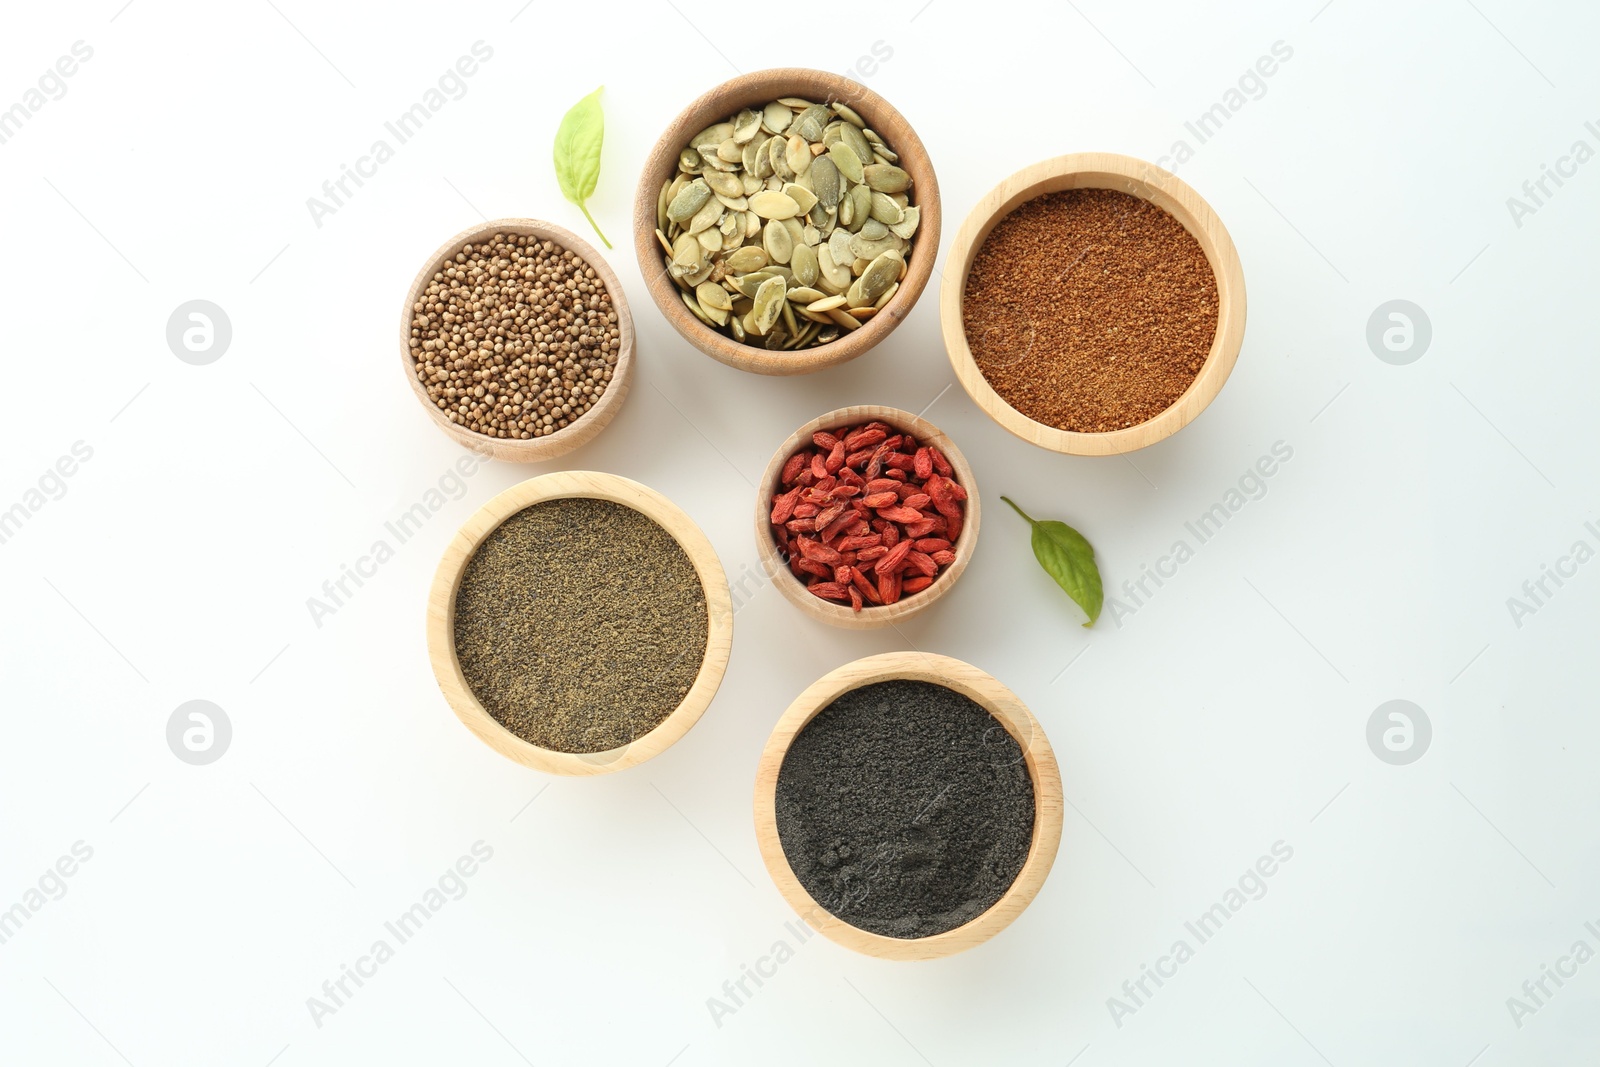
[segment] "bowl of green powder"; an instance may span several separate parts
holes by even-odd
[[[629,479],[599,472],[569,471],[541,476],[513,486],[490,500],[462,526],[443,554],[426,605],[429,654],[437,681],[455,715],[489,747],[526,766],[553,774],[592,775],[625,769],[656,756],[680,739],[698,721],[720,686],[730,652],[733,614],[727,579],[715,551],[699,527],[664,495]]]
[[[1036,896],[1052,866],[1061,838],[1063,798],[1059,769],[1043,729],[1025,705],[999,681],[970,664],[941,656],[906,651],[869,657],[838,668],[807,688],[786,710],[770,736],[758,767],[754,804],[758,844],[769,873],[785,899],[810,927],[849,949],[885,959],[930,959],[961,952],[984,942],[1012,923]]]

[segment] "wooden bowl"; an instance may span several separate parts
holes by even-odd
[[[780,893],[808,925],[840,945],[871,956],[897,960],[940,958],[969,949],[993,937],[1016,919],[1038,893],[1053,864],[1059,846],[1063,817],[1063,792],[1059,769],[1052,749],[1038,720],[1006,686],[976,667],[956,659],[912,651],[883,654],[854,661],[827,674],[802,692],[782,715],[767,742],[758,766],[754,800],[754,815],[759,848],[765,864]],[[812,718],[846,692],[890,679],[931,682],[957,691],[985,707],[1019,743],[1034,788],[1035,818],[1029,854],[1016,878],[1000,900],[982,914],[957,928],[935,935],[910,940],[868,932],[831,914],[806,891],[790,866],[776,824],[776,787],[781,766],[792,742]]]
[[[801,426],[775,452],[758,484],[755,521],[757,551],[769,579],[792,604],[809,617],[843,628],[872,629],[896,624],[924,611],[949,592],[972,558],[980,526],[980,500],[974,472],[962,453],[948,436],[927,420],[897,408],[873,405],[858,405],[834,410]],[[867,605],[858,613],[849,606],[827,602],[811,594],[785,563],[770,530],[772,502],[785,461],[799,449],[810,444],[815,431],[880,420],[899,431],[911,433],[920,444],[934,445],[946,456],[955,472],[955,480],[969,492],[961,536],[954,545],[955,561],[942,570],[929,587],[889,605]]]
[[[1246,294],[1241,264],[1229,233],[1206,201],[1174,174],[1145,161],[1112,153],[1079,153],[1057,157],[1029,166],[1003,181],[980,200],[964,222],[947,257],[940,299],[942,329],[949,359],[960,382],[979,407],[1010,432],[1038,446],[1075,455],[1109,455],[1130,452],[1163,440],[1190,422],[1213,400],[1231,373],[1242,343],[1246,318]],[[1216,277],[1219,303],[1217,328],[1207,358],[1192,384],[1170,407],[1144,423],[1111,432],[1091,433],[1067,431],[1035,421],[1016,410],[996,393],[979,369],[967,343],[962,306],[967,279],[976,254],[994,227],[1020,204],[1049,193],[1078,188],[1110,188],[1147,199],[1177,219],[1199,241]]]
[[[620,409],[630,387],[634,364],[635,332],[622,285],[609,264],[593,248],[575,234],[559,226],[535,219],[498,219],[462,231],[443,244],[425,263],[408,291],[402,313],[400,343],[403,371],[414,393],[437,426],[459,444],[496,459],[514,462],[539,462],[557,458],[588,442],[610,423]],[[546,436],[524,440],[491,437],[453,423],[428,396],[417,375],[410,345],[414,307],[447,258],[451,257],[465,244],[485,240],[496,234],[520,234],[552,241],[576,254],[593,268],[604,284],[618,318],[621,343],[612,379],[598,401],[576,421]]]
[[[882,97],[854,80],[827,72],[803,68],[782,68],[747,73],[717,86],[694,101],[668,127],[643,165],[634,208],[634,237],[639,265],[652,299],[677,332],[705,354],[738,369],[769,375],[798,375],[842,364],[863,354],[888,336],[911,311],[931,276],[939,247],[941,219],[938,181],[924,145],[906,119]],[[768,103],[784,96],[797,96],[819,103],[843,102],[854,109],[900,157],[898,165],[912,175],[911,200],[920,210],[920,223],[912,244],[906,275],[889,304],[860,328],[829,343],[800,350],[774,352],[741,343],[701,322],[685,307],[664,266],[662,250],[655,236],[657,204],[662,185],[676,173],[679,154],[695,134],[749,106]]]
[[[491,499],[466,521],[445,549],[429,591],[426,621],[429,656],[437,682],[454,713],[477,736],[500,754],[537,770],[564,775],[593,775],[626,769],[658,755],[687,733],[711,702],[723,678],[731,649],[733,614],[726,576],[712,545],[691,518],[663,495],[641,484],[616,475],[587,471],[564,471],[534,478],[512,486]],[[572,496],[617,502],[644,514],[671,534],[692,562],[704,590],[709,620],[707,648],[698,673],[682,703],[651,731],[619,748],[589,754],[553,751],[527,742],[497,722],[475,697],[462,673],[454,643],[456,595],[466,566],[483,539],[509,517],[532,504]]]

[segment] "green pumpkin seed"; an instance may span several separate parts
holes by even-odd
[[[708,127],[690,139],[690,147],[699,150],[708,145],[715,146],[732,136],[734,129],[732,122],[721,122]]]
[[[790,265],[796,281],[801,285],[809,287],[816,283],[818,273],[817,252],[812,246],[802,244],[794,248],[791,255]]]
[[[774,102],[766,105],[763,112],[763,118],[764,128],[773,133],[783,133],[793,121],[794,111],[780,102]]]
[[[833,103],[833,109],[835,113],[858,128],[864,128],[865,124],[862,118],[852,109],[846,105],[840,102]]]
[[[785,295],[786,288],[783,279],[776,277],[771,277],[761,283],[753,297],[754,304],[750,320],[746,325],[753,328],[751,332],[761,335],[768,333],[776,323],[786,304]]]
[[[862,162],[854,150],[846,143],[841,141],[828,150],[828,155],[837,167],[840,174],[849,182],[859,184],[864,181]]]
[[[780,97],[777,102],[793,109],[797,111],[801,111],[812,106],[812,102],[803,98],[790,96],[790,97]]]
[[[774,273],[768,270],[761,270],[737,277],[732,280],[737,291],[747,298],[753,298],[762,284],[777,277]],[[734,309],[738,310],[738,304],[736,300]]]
[[[717,157],[725,162],[736,163],[742,161],[742,145],[730,137],[721,142],[717,150]]]
[[[703,175],[704,183],[715,193],[729,197],[738,197],[743,195],[743,185],[741,180],[737,175],[726,172],[712,171]]]
[[[865,183],[876,192],[885,193],[899,193],[904,191],[910,186],[910,176],[904,169],[888,164],[873,164],[863,168]]]
[[[797,175],[803,174],[811,167],[813,159],[806,141],[798,135],[791,135],[788,139],[785,160],[790,171]]]
[[[857,232],[871,215],[871,190],[864,185],[857,185],[852,187],[850,194],[853,212],[853,217],[848,227],[852,233]]]
[[[781,221],[774,220],[767,222],[763,232],[763,245],[769,257],[776,263],[788,263],[793,249],[793,244],[790,234]]]
[[[900,286],[900,282],[896,281],[888,286],[874,303],[874,308],[879,309],[883,308],[895,294]]]
[[[667,214],[670,220],[681,224],[694,217],[711,197],[711,190],[703,179],[696,179],[681,190],[669,204]]]
[[[703,309],[712,310],[732,311],[732,298],[722,286],[714,283],[706,282],[697,287],[696,294],[697,300]]]
[[[700,153],[693,148],[685,148],[679,155],[679,170],[686,172],[697,172],[703,165]]]
[[[873,241],[880,240],[889,235],[890,231],[887,225],[875,218],[869,218],[859,231],[859,235],[865,240]]]
[[[787,291],[786,298],[791,301],[803,305],[808,305],[813,302],[824,298],[826,294],[810,287],[797,285]]]
[[[852,125],[840,127],[840,140],[849,146],[863,164],[870,161],[873,156],[873,149],[860,130]]]
[[[697,234],[721,221],[725,208],[722,203],[713,197],[709,197],[698,212],[689,221],[685,228],[692,234]]]
[[[903,219],[903,213],[899,206],[888,196],[884,193],[875,191],[871,194],[870,205],[870,217],[882,223],[886,226],[900,223]]]
[[[806,306],[806,310],[820,315],[836,308],[844,307],[848,299],[842,295],[834,295],[818,299]]]
[[[749,197],[749,209],[762,218],[767,219],[790,219],[799,213],[799,206],[792,198],[780,191],[762,191]]]
[[[740,112],[733,122],[734,129],[733,140],[742,146],[752,140],[760,130],[764,114],[747,108]]]
[[[815,142],[821,139],[824,127],[832,117],[832,110],[822,105],[813,104],[802,111],[793,123],[792,131],[808,142]]]
[[[829,209],[837,208],[843,189],[840,172],[830,154],[815,160],[808,174],[811,188],[815,195],[818,203]]]
[[[902,221],[889,227],[892,233],[901,238],[907,240],[911,239],[915,232],[920,221],[920,209],[914,205],[902,208]]]
[[[735,251],[725,259],[725,264],[728,270],[737,274],[743,274],[758,270],[767,265],[769,261],[769,257],[764,249],[758,246],[747,245]]]
[[[804,186],[793,183],[787,183],[783,189],[783,193],[795,201],[798,206],[800,214],[807,214],[818,202],[818,198],[814,192]]]

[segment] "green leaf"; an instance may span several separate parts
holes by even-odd
[[[562,119],[555,138],[553,153],[554,167],[562,193],[568,200],[577,205],[608,249],[612,246],[587,210],[586,201],[594,193],[599,177],[604,131],[604,116],[599,100],[603,85],[576,103]]]
[[[1091,544],[1076,530],[1062,522],[1051,520],[1035,520],[1008,498],[1001,496],[1003,500],[1032,526],[1032,547],[1039,564],[1084,611],[1089,619],[1083,625],[1090,628],[1097,619],[1103,606],[1103,587]]]

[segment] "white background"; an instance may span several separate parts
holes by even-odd
[[[1505,201],[1600,123],[1592,5],[1441,2],[969,5],[948,1],[845,5],[842,18],[667,2],[342,5],[101,0],[14,10],[0,42],[0,107],[10,106],[79,39],[94,55],[0,152],[7,377],[0,510],[17,502],[80,439],[94,455],[1,551],[5,726],[0,758],[0,909],[12,906],[80,839],[94,854],[0,951],[0,1061],[19,1064],[674,1063],[1497,1065],[1580,1061],[1600,1047],[1600,963],[1589,963],[1518,1027],[1505,1003],[1600,921],[1593,657],[1600,565],[1589,563],[1517,627],[1506,604],[1595,521],[1597,161],[1516,226]],[[1125,459],[1064,458],[1013,440],[955,389],[937,325],[937,280],[893,339],[852,365],[800,379],[757,378],[710,362],[669,330],[643,290],[628,229],[639,163],[673,114],[736,69],[803,64],[844,72],[879,44],[893,54],[865,76],[919,129],[941,177],[947,245],[976,198],[1019,167],[1059,153],[1104,148],[1156,160],[1278,40],[1294,54],[1179,173],[1213,204],[1237,242],[1249,288],[1249,326],[1236,370],[1215,404],[1177,437]],[[772,723],[796,693],[826,670],[906,642],[986,668],[1033,707],[1060,755],[1069,807],[1055,872],[1017,924],[975,952],[927,964],[879,963],[815,938],[719,1027],[706,1001],[769,950],[791,916],[759,863],[749,808],[753,768]],[[423,649],[423,593],[457,523],[499,489],[557,466],[615,471],[666,492],[708,532],[743,599],[727,681],[699,727],[657,761],[601,780],[550,780],[501,758],[462,729],[436,690]],[[588,233],[553,181],[549,145],[565,107],[602,82],[607,121],[604,173],[590,207],[610,237],[639,331],[639,376],[620,416],[597,441],[555,466],[489,465],[320,629],[305,605],[463,454],[425,419],[395,364],[400,298],[427,252],[480,217],[537,216]],[[810,623],[756,577],[751,481],[795,424],[856,401],[925,409],[972,460],[988,508],[976,559],[952,595],[898,633],[850,634]],[[1089,630],[1036,565],[1000,493],[1086,532],[1112,591],[1159,558],[1279,440],[1294,457],[1141,608]],[[480,38],[495,51],[466,88],[319,229],[305,205]],[[306,1003],[480,839],[495,851],[455,900],[319,1028]],[[1294,858],[1137,1013],[1114,1021],[1107,1004],[1280,839]],[[211,766],[187,766],[167,748],[166,720],[189,699],[214,700],[232,720],[232,746]],[[225,308],[234,339],[212,366],[180,363],[164,341],[168,315],[193,298]],[[1435,736],[1421,761],[1391,767],[1367,748],[1368,716],[1396,697],[1424,708]],[[1381,363],[1364,340],[1369,314],[1396,297],[1426,309],[1433,344],[1409,366]]]

